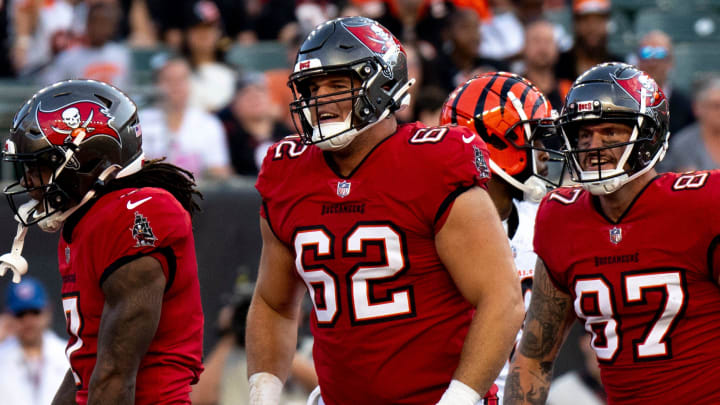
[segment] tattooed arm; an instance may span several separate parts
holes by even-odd
[[[549,390],[552,374],[553,364],[559,351],[568,334],[574,318],[572,299],[569,295],[556,289],[549,278],[546,268],[542,260],[538,258],[534,275],[532,296],[523,331],[522,339],[510,365],[510,370],[506,383],[503,400],[504,405],[529,404],[545,404]]]

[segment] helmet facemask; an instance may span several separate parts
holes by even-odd
[[[649,171],[663,158],[668,146],[666,136],[662,145],[658,145],[659,140],[654,134],[661,129],[655,127],[654,121],[646,115],[645,95],[643,92],[640,97],[642,101],[638,113],[634,115],[604,115],[600,103],[596,103],[593,113],[575,120],[561,120],[559,127],[565,141],[565,153],[569,166],[572,180],[581,184],[587,190],[596,195],[610,194],[629,182]],[[599,123],[618,123],[629,125],[632,129],[628,140],[610,145],[592,148],[579,148],[579,131],[581,126]],[[603,169],[601,164],[596,170],[587,170],[583,168],[584,161],[593,160],[602,161],[604,152],[619,148],[624,148],[617,161],[614,169]]]
[[[62,172],[66,165],[65,155],[60,148],[52,146],[33,153],[15,154],[11,150],[3,153],[3,159],[13,165],[17,180],[4,189],[9,205],[16,214],[16,220],[26,226],[35,224],[66,209],[70,199],[67,193],[58,186],[57,179]]]
[[[557,150],[557,146],[560,142],[555,129],[555,119],[557,115],[555,110],[551,111],[550,117],[529,119],[526,114],[521,102],[512,91],[508,91],[507,96],[520,119],[507,130],[504,136],[511,146],[524,152],[526,156],[527,166],[523,172],[511,175],[494,162],[492,158],[490,162],[491,170],[517,189],[522,192],[524,201],[540,202],[546,193],[551,189],[561,186],[563,180],[562,176],[565,171],[565,159]],[[549,162],[560,163],[561,166],[558,177],[551,175],[548,165]],[[518,145],[518,131],[523,135],[523,142]]]
[[[358,135],[385,119],[388,115],[409,103],[408,89],[414,83],[414,79],[404,83],[381,78],[382,68],[371,60],[364,60],[349,66],[335,66],[331,68],[314,68],[302,70],[292,75],[288,84],[292,90],[294,99],[290,107],[296,129],[305,144],[314,144],[323,150],[331,151],[344,148]],[[341,80],[345,78],[350,84],[347,89],[317,96],[313,96],[310,89],[317,79],[335,77]],[[345,117],[339,117],[343,121],[334,121],[317,124],[317,117],[321,116],[323,107],[330,104],[348,102],[352,107]],[[369,88],[380,79],[386,82],[373,91]],[[375,104],[370,101],[371,96],[377,99]]]
[[[14,163],[18,180],[5,188],[4,192],[11,208],[16,214],[16,219],[25,226],[37,224],[45,231],[54,232],[58,230],[67,217],[95,195],[95,187],[115,177],[120,168],[119,164],[103,168],[102,159],[91,159],[80,165],[74,155],[87,135],[83,129],[75,138],[64,147],[51,146],[32,153],[21,154],[13,153],[13,147],[6,147],[7,151],[3,153],[4,160]],[[28,195],[30,200],[20,205],[17,200],[24,199]],[[80,190],[89,190],[84,193]]]

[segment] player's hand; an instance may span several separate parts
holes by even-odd
[[[458,380],[453,379],[448,388],[436,405],[474,405],[482,398],[475,390]]]

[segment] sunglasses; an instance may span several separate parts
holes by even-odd
[[[658,47],[649,46],[641,47],[638,54],[641,59],[660,59],[658,60],[664,59],[668,57],[669,52],[667,48],[658,46]]]
[[[26,316],[27,315],[32,315],[36,316],[40,314],[42,310],[36,309],[27,309],[29,310],[24,310],[16,313],[13,315],[17,318],[22,318]]]

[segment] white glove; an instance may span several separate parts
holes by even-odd
[[[476,405],[477,402],[481,400],[481,395],[470,387],[458,380],[453,379],[443,395],[436,405]]]
[[[0,258],[0,276],[4,276],[9,269],[13,274],[12,281],[18,284],[21,280],[21,276],[27,273],[28,268],[28,264],[25,258],[21,256],[25,236],[27,232],[27,228],[21,223],[19,223],[16,235],[13,242],[12,248],[10,253],[3,254]]]
[[[276,376],[270,373],[264,372],[259,372],[250,376],[249,381],[250,388],[249,393],[249,405],[280,405],[280,396],[283,385],[282,381]]]

